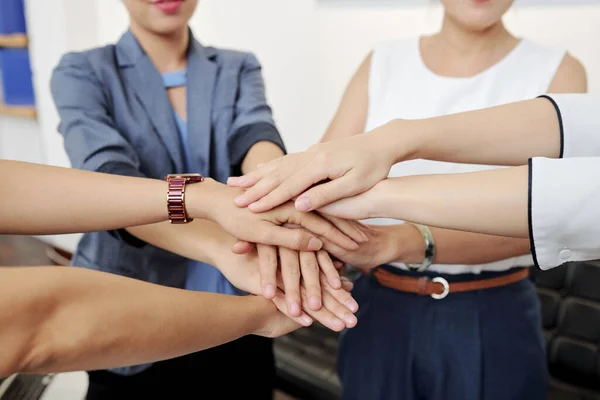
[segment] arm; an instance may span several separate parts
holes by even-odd
[[[0,314],[3,324],[0,334],[0,376],[7,376],[15,372],[38,373],[102,369],[112,367],[138,364],[170,358],[216,346],[248,334],[275,336],[288,332],[296,327],[295,323],[278,313],[272,302],[260,297],[238,297],[187,291],[165,287],[104,273],[76,268],[44,267],[0,268]]]
[[[529,253],[529,241],[525,239],[519,239],[432,228],[432,232],[436,242],[436,258],[434,262],[440,264],[482,264]],[[372,56],[372,52],[363,62],[350,82],[335,116],[322,140],[324,142],[363,133],[366,122],[369,104],[369,74]],[[397,242],[397,253],[380,263],[398,262],[413,263],[421,262],[424,253],[423,241],[419,232],[410,225],[401,224],[395,226],[391,232],[386,230]],[[571,73],[575,66],[571,63],[576,60],[572,58],[566,58],[558,72],[551,88],[558,90],[568,90],[577,88]],[[363,248],[372,245],[368,242],[361,245],[361,249],[354,251],[345,251],[345,253],[361,253]]]
[[[583,157],[600,155],[600,135],[595,134],[600,128],[600,96],[583,94],[563,94],[545,98],[524,101],[486,109],[421,120],[395,120],[366,134],[314,146],[306,152],[292,155],[273,161],[257,171],[231,181],[231,185],[250,188],[236,204],[240,206],[248,206],[255,212],[263,211],[297,196],[296,207],[304,211],[312,210],[339,199],[356,195],[367,190],[384,178],[392,165],[400,161],[417,158],[454,162],[507,165],[523,165],[529,157]],[[323,181],[327,183],[312,186]]]
[[[156,246],[167,249],[184,257],[213,265],[221,271],[233,285],[246,292],[258,295],[262,290],[258,256],[255,252],[241,256],[233,254],[230,249],[236,243],[236,239],[221,229],[218,225],[206,220],[196,220],[179,228],[186,232],[182,235],[177,235],[178,230],[172,230],[173,234],[165,235],[158,229],[151,225],[140,235],[143,240]],[[352,314],[358,307],[347,291],[343,289],[335,289],[323,282],[323,296],[325,307],[317,311],[313,311],[307,307],[307,294],[301,289],[304,312],[298,315],[290,315],[286,307],[285,301],[275,302],[281,312],[293,317],[300,325],[309,326],[314,318],[329,328],[338,331],[345,327],[353,327],[356,322],[355,318],[348,323],[344,319],[345,314]],[[345,305],[347,301],[351,301],[354,306],[350,309]],[[279,281],[279,288],[284,289],[283,285]],[[279,290],[280,296],[284,293]]]
[[[338,259],[346,263],[362,269],[368,269],[393,262],[410,263],[417,264],[422,262],[425,250],[424,241],[418,230],[409,223],[391,225],[362,225],[363,232],[368,236],[369,240],[360,244],[359,249],[350,251],[325,241],[324,248]],[[482,264],[529,253],[530,244],[529,240],[487,235],[436,228],[431,228],[436,244],[436,254],[434,263],[450,265],[455,264]]]
[[[559,67],[549,87],[548,92],[556,94],[563,93],[587,93],[587,75],[584,66],[575,58],[569,54],[566,54]]]
[[[235,119],[232,125],[231,132],[228,142],[228,146],[234,175],[238,172],[245,174],[255,169],[258,165],[280,157],[285,154],[285,146],[273,120],[272,111],[267,101],[261,65],[255,56],[251,54],[246,54],[240,69],[239,93],[235,106]]]
[[[100,171],[129,176],[143,177],[137,155],[131,144],[118,132],[110,114],[107,100],[101,83],[94,74],[87,62],[81,55],[66,55],[53,74],[52,83],[52,92],[61,120],[59,128],[65,139],[65,147],[75,168],[93,171]],[[279,245],[299,250],[318,250],[321,245],[315,236],[304,231],[295,231],[281,227],[286,221],[273,217],[274,222],[270,228],[256,219],[242,223],[244,218],[235,220],[227,209],[235,214],[238,210],[233,204],[233,198],[240,193],[208,179],[204,183],[187,186],[189,195],[186,205],[190,214],[199,218],[206,218],[214,220],[243,240]],[[240,117],[258,113],[266,113],[265,106],[239,108]],[[338,238],[351,245],[353,241],[339,232]],[[214,198],[228,199],[215,208]],[[200,200],[188,202],[193,193],[197,193]],[[324,221],[320,225],[322,231],[331,226]],[[244,121],[250,124],[257,121],[247,117]],[[61,207],[55,201],[50,206]],[[165,229],[163,234],[169,234],[171,230]],[[240,118],[240,129],[245,125]],[[256,83],[248,85],[254,88]],[[140,227],[136,232],[145,229]],[[67,86],[71,90],[63,90]],[[251,217],[249,211],[246,216]],[[118,201],[120,197],[112,200]]]
[[[371,66],[372,54],[371,52],[362,63],[350,81],[343,95],[341,102],[335,115],[321,141],[325,142],[355,135],[359,134],[364,132],[368,114],[369,102],[369,75]]]
[[[388,217],[445,228],[516,237],[529,237],[535,263],[544,269],[553,267],[568,261],[592,260],[600,258],[600,229],[597,223],[600,219],[600,212],[596,204],[600,196],[600,182],[596,176],[600,168],[600,157],[588,158],[583,157],[559,160],[534,158],[529,166],[453,175],[427,175],[398,178],[383,181],[367,192],[326,206],[322,211],[343,218],[355,218]]]

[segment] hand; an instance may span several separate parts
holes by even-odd
[[[386,178],[397,157],[390,151],[386,151],[385,136],[388,134],[383,126],[379,131],[315,145],[305,152],[292,154],[269,162],[252,172],[241,177],[229,178],[228,185],[250,189],[234,200],[239,207],[249,207],[254,213],[267,211],[296,197],[295,206],[299,211],[309,211],[318,209],[338,199],[353,196],[368,190],[378,182]]]
[[[321,274],[320,278],[322,302],[323,307],[318,311],[309,310],[306,290],[303,284],[301,291],[301,300],[303,311],[300,316],[291,316],[288,312],[285,299],[285,294],[278,288],[273,301],[281,312],[290,317],[303,326],[308,326],[312,324],[313,318],[334,331],[340,331],[346,327],[350,328],[356,325],[357,321],[349,307],[358,310],[358,306],[349,293],[352,284],[343,278],[341,289],[333,289],[328,283],[325,277]],[[243,255],[237,255],[227,252],[221,252],[221,255],[215,258],[215,264],[219,269],[233,285],[246,292],[254,294],[261,294],[260,276],[257,252],[253,251]],[[282,278],[280,274],[277,278],[278,287],[283,287]]]
[[[340,274],[337,270],[344,265],[336,265],[325,251],[313,252],[283,252],[276,247],[258,244],[257,249],[260,263],[261,281],[264,297],[271,299],[275,296],[278,264],[278,254],[281,261],[281,269],[288,306],[291,315],[296,315],[299,310],[299,297],[300,277],[306,285],[310,309],[317,311],[321,306],[321,290],[319,282],[320,270],[324,273],[330,285],[335,289],[341,288]],[[365,241],[369,238],[359,229],[363,226],[355,221],[347,221],[325,215],[322,216],[327,219],[337,228],[346,231],[350,228],[359,232]],[[253,244],[246,242],[238,241],[231,251],[237,254],[244,254],[252,250]],[[297,229],[302,229],[299,225],[286,224],[285,227]],[[283,258],[287,258],[285,263]]]
[[[393,180],[385,179],[377,184],[367,191],[359,194],[355,196],[341,199],[320,208],[319,213],[330,216],[344,219],[357,220],[382,217],[386,217],[388,213],[386,209],[392,203],[386,199],[394,193],[390,193],[389,183]]]
[[[326,219],[314,213],[303,213],[296,210],[290,202],[268,212],[256,214],[246,209],[236,207],[233,203],[233,199],[244,192],[240,189],[230,188],[211,180],[207,180],[201,184],[190,185],[190,190],[193,195],[195,186],[204,190],[203,202],[191,201],[189,207],[193,209],[193,214],[217,223],[230,234],[242,240],[264,244],[280,246],[296,250],[317,251],[322,247],[322,242],[315,235],[325,238],[346,249],[354,249],[358,247],[357,242],[365,240],[364,235],[350,224],[340,228],[336,227]],[[289,229],[282,226],[287,223],[303,226],[307,231]],[[199,203],[204,207],[204,212],[199,212],[193,208]]]
[[[425,251],[424,246],[424,242],[418,230],[409,224],[383,225],[367,225],[363,224],[361,230],[369,237],[368,241],[360,245],[359,249],[350,251],[343,249],[332,243],[324,241],[324,249],[338,259],[348,264],[360,269],[371,269],[381,265],[393,262],[419,263],[422,262]]]
[[[258,329],[253,333],[256,335],[270,338],[274,338],[282,336],[296,330],[302,326],[279,311],[276,305],[271,301],[258,296],[251,296],[254,298],[251,301],[259,303],[260,307],[266,309],[266,314],[259,324]]]

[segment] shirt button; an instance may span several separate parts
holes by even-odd
[[[565,250],[560,251],[559,256],[561,259],[565,260],[569,259],[572,255],[572,251],[568,249],[563,249]]]

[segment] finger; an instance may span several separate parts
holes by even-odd
[[[346,308],[352,312],[357,312],[359,307],[357,303],[349,292],[343,289],[335,289],[330,286],[327,281],[324,275],[322,273],[321,278],[321,284],[325,291],[336,300],[339,304],[343,304],[345,308]],[[323,294],[323,298],[325,298],[325,294]]]
[[[237,241],[232,247],[232,252],[235,254],[241,255],[250,253],[254,248],[254,244],[249,242],[241,241]]]
[[[305,229],[336,244],[341,247],[348,250],[355,250],[359,248],[359,245],[330,222],[316,213],[300,213],[296,214],[291,214],[289,217],[292,223],[301,225]]]
[[[327,205],[340,199],[354,196],[367,190],[356,174],[349,173],[339,178],[316,186],[308,190],[296,199],[295,204],[297,210],[305,212],[319,209]]]
[[[317,258],[319,263],[319,267],[326,277],[330,285],[335,289],[339,289],[342,287],[339,273],[333,264],[329,255],[326,251],[320,250],[317,254]]]
[[[347,278],[343,277],[341,279],[342,283],[342,287],[344,291],[350,292],[352,291],[354,287],[354,283]]]
[[[359,228],[363,225],[358,222],[350,220],[343,219],[328,215],[319,213],[321,216],[329,221],[338,229],[353,240],[358,243],[362,243],[367,242],[370,238]]]
[[[311,311],[308,307],[306,296],[303,296],[303,307],[311,318],[317,321],[326,327],[334,331],[339,332],[343,330],[346,326],[345,322],[337,317],[334,313],[327,309],[323,307],[318,311]]]
[[[288,312],[290,316],[299,317],[301,314],[300,281],[300,273],[299,256],[298,252],[284,248],[279,248],[279,254],[281,266],[281,274],[284,288],[285,296],[288,306]]]
[[[331,312],[340,320],[344,321],[345,327],[350,328],[354,327],[357,323],[357,319],[353,312],[347,307],[342,303],[335,298],[332,294],[328,292],[323,292],[323,302],[324,308]],[[346,291],[340,290],[343,292],[349,295]]]
[[[258,200],[258,199],[248,207],[254,212],[262,212],[270,210],[275,207],[282,204],[299,195],[312,186],[317,183],[328,178],[327,170],[323,168],[320,164],[316,162],[302,168],[279,182]]]
[[[259,267],[262,292],[264,297],[268,299],[273,299],[276,293],[277,286],[276,277],[278,263],[277,262],[277,248],[272,246],[262,245],[258,244],[257,248],[259,260]]]
[[[306,295],[308,300],[308,306],[311,311],[318,311],[321,307],[321,296],[320,275],[319,264],[315,252],[300,252],[300,266],[302,275],[303,285],[306,291]]]
[[[257,182],[261,180],[269,171],[266,165],[253,171],[245,175],[238,177],[229,177],[227,181],[227,185],[233,187],[237,187],[246,188],[254,186]]]
[[[309,326],[313,323],[313,319],[307,314],[303,312],[300,317],[295,317],[288,314],[286,302],[284,293],[278,290],[273,300],[274,303],[278,310],[285,315],[305,327]]]
[[[292,250],[303,251],[319,251],[323,245],[321,241],[312,234],[304,230],[284,228],[265,221],[261,225],[257,227],[257,241],[263,244],[284,247]]]
[[[234,199],[235,204],[241,207],[246,207],[251,206],[254,202],[258,201],[275,189],[279,185],[280,181],[277,177],[273,175],[269,175],[262,178],[252,186],[250,187],[243,193]],[[258,212],[252,207],[249,207],[250,210],[254,212]],[[269,168],[265,167],[264,169],[265,171]]]

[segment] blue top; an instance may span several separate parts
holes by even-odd
[[[189,261],[186,283],[185,288],[189,290],[226,294],[239,295],[243,293],[229,283],[219,270],[212,266],[207,264],[195,261]],[[173,109],[173,112],[181,142],[184,155],[186,171],[192,172],[200,169],[194,165],[190,153],[187,122],[178,114]],[[178,87],[187,85],[187,69],[180,70],[162,74],[163,81],[166,88]]]

